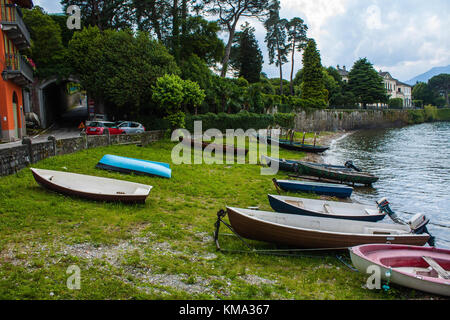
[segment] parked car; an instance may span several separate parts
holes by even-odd
[[[114,135],[125,134],[125,131],[117,127],[115,123],[111,122],[101,121],[92,121],[94,122],[90,122],[86,128],[86,134],[89,135],[101,135],[106,134],[106,130],[109,130],[110,135]]]
[[[124,130],[126,134],[134,134],[141,133],[145,132],[145,127],[141,124],[136,122],[124,121],[118,121],[120,122],[116,122],[117,127],[122,130]]]

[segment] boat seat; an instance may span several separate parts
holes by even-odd
[[[304,209],[305,207],[303,201],[294,201],[286,200],[286,204],[287,203],[294,206]]]
[[[450,279],[450,273],[447,271],[434,260],[433,258],[424,256],[422,258],[429,264],[431,268],[432,268],[443,278],[447,280]]]
[[[373,209],[365,209],[365,213],[368,215],[378,215],[381,213],[377,210]]]
[[[324,212],[328,214],[335,214],[330,205],[328,204],[324,204]]]
[[[367,227],[363,230],[368,234],[379,235],[394,235],[401,234],[396,230],[387,229],[379,228],[373,228]]]

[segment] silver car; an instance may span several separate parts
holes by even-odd
[[[118,128],[125,131],[126,134],[134,134],[141,133],[145,132],[145,128],[141,123],[125,121],[123,122],[118,123]]]

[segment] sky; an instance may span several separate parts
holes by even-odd
[[[388,71],[395,78],[401,81],[406,81],[435,67],[450,65],[450,0],[286,0],[281,0],[281,8],[280,17],[288,19],[298,17],[302,18],[309,27],[308,36],[316,40],[322,59],[322,64],[327,67],[340,65],[350,69],[358,58],[367,58],[377,70]],[[256,36],[264,56],[265,61],[263,71],[270,77],[279,77],[279,70],[274,65],[270,66],[265,41],[265,30],[261,22],[253,19],[248,21],[256,28]],[[58,0],[34,0],[34,4],[43,7],[48,13],[60,13],[62,10]],[[289,77],[291,66],[289,62],[283,68],[284,79]],[[301,55],[299,52],[296,56],[296,72],[301,66]],[[226,40],[226,33],[222,37]]]

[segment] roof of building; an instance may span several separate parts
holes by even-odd
[[[397,85],[409,87],[413,88],[412,87],[412,86],[405,83],[401,82],[397,80],[396,79]]]
[[[338,64],[337,69],[338,73],[342,76],[348,76],[349,74],[348,69],[347,71],[345,66],[344,65],[342,70]]]

